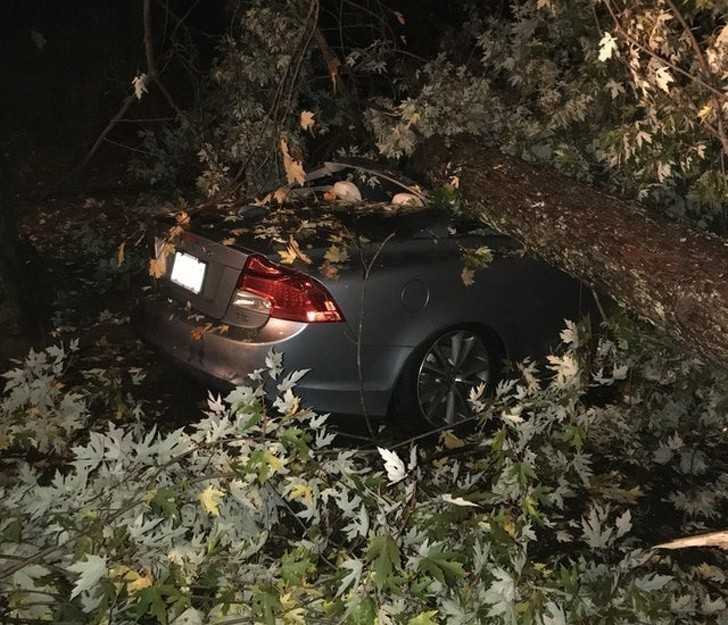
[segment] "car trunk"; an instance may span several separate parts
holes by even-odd
[[[205,276],[201,292],[195,293],[171,281],[171,262],[161,283],[164,291],[172,298],[209,317],[245,327],[252,327],[265,322],[265,318],[230,319],[225,317],[247,259],[252,253],[263,256],[275,263],[282,263],[281,252],[294,240],[311,263],[296,260],[290,268],[316,278],[337,298],[346,284],[345,274],[360,273],[359,244],[366,243],[365,255],[369,257],[378,244],[394,232],[403,237],[434,236],[432,211],[426,210],[412,214],[408,210],[399,215],[371,209],[369,205],[350,206],[313,205],[276,207],[246,206],[233,215],[211,210],[201,212],[194,216],[188,229],[177,244],[176,252],[189,254],[205,264]],[[347,249],[348,260],[330,263],[326,254],[333,246]]]

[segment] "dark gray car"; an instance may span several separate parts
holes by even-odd
[[[146,340],[212,385],[225,388],[245,382],[250,372],[263,367],[271,348],[283,353],[286,370],[311,369],[296,387],[306,403],[319,411],[380,416],[404,411],[438,425],[469,416],[467,396],[473,385],[493,384],[504,361],[542,355],[556,342],[565,318],[575,319],[592,309],[587,291],[576,281],[548,265],[521,254],[514,241],[434,205],[391,204],[391,199],[412,182],[359,165],[328,164],[309,174],[305,187],[291,191],[285,206],[233,206],[197,214],[163,263],[154,293],[147,297],[141,309],[141,330]],[[488,266],[475,272],[475,282],[467,287],[462,278],[465,251],[486,248],[495,256]],[[365,199],[352,202],[332,201],[333,184],[352,180]],[[158,238],[155,253],[159,254],[164,242]]]

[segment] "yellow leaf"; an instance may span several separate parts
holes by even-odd
[[[288,187],[280,187],[273,192],[273,198],[278,204],[282,204],[286,201],[289,191]]]
[[[274,454],[270,451],[266,451],[264,454],[264,459],[265,461],[271,469],[273,473],[280,471],[284,465],[282,461]]]
[[[158,258],[154,258],[150,259],[149,264],[149,274],[153,277],[158,279],[165,275],[167,270],[167,254],[163,251]]]
[[[205,512],[215,517],[219,517],[219,505],[224,495],[224,492],[210,485],[203,491],[202,491],[198,497],[200,504]]]
[[[153,585],[154,581],[151,575],[148,573],[142,576],[137,573],[132,571],[132,572],[135,577],[136,578],[128,582],[126,586],[127,591],[130,595],[138,591],[149,587]]]
[[[116,254],[116,259],[117,267],[119,267],[124,263],[125,257],[125,247],[126,241],[124,241],[118,246]]]
[[[467,268],[463,268],[461,273],[461,277],[463,284],[467,287],[474,285],[474,278],[475,274],[474,270]]]
[[[302,500],[305,504],[310,505],[313,503],[313,492],[310,486],[306,484],[300,483],[292,487],[289,493],[289,499],[293,500],[298,499]]]
[[[331,263],[341,263],[346,261],[349,257],[347,249],[343,246],[331,245],[325,253],[324,258]]]
[[[294,159],[289,152],[287,141],[283,136],[280,141],[280,148],[283,160],[283,166],[286,173],[287,180],[289,184],[296,183],[303,186],[306,174],[300,161]]]
[[[307,130],[311,130],[315,124],[315,116],[313,112],[304,110],[300,114],[300,125],[302,129]]]
[[[443,432],[440,438],[442,443],[447,449],[451,449],[462,448],[465,444],[465,442],[457,436],[451,432],[447,431]]]
[[[273,193],[269,193],[260,199],[256,199],[253,201],[253,205],[256,206],[264,206],[268,204],[273,196]]]
[[[289,236],[289,248],[294,251],[297,257],[303,262],[307,264],[311,264],[312,260],[302,251],[298,243],[293,236]]]
[[[176,220],[178,225],[182,227],[190,223],[190,215],[185,210],[181,210],[176,216]]]
[[[713,110],[711,103],[707,103],[699,110],[698,115],[699,119],[703,122],[710,116]]]
[[[280,262],[283,264],[292,265],[297,258],[296,252],[289,246],[284,250],[279,250],[278,253],[280,256]]]

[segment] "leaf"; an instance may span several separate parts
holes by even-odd
[[[340,566],[351,571],[342,578],[342,582],[337,590],[336,595],[338,597],[350,587],[355,587],[358,585],[362,575],[363,563],[357,559],[351,559],[344,561]]]
[[[302,187],[305,182],[306,175],[301,162],[292,158],[289,152],[287,141],[283,136],[280,141],[280,149],[283,160],[283,166],[286,173],[288,184],[297,183]]]
[[[441,434],[440,438],[440,442],[448,449],[456,449],[461,448],[465,446],[465,442],[456,435],[450,431],[446,431]]]
[[[669,94],[669,84],[675,81],[671,74],[668,68],[663,66],[658,68],[655,74],[655,80],[659,88]]]
[[[128,579],[130,575],[133,579],[127,583],[126,587],[127,591],[130,595],[153,585],[154,581],[150,573],[146,573],[144,576],[140,575],[134,571],[130,571],[125,578]]]
[[[709,102],[702,107],[698,113],[698,117],[701,122],[705,122],[711,115],[713,110],[712,103]]]
[[[390,583],[393,573],[396,568],[401,568],[401,562],[399,548],[397,544],[390,534],[386,533],[374,537],[370,539],[366,557],[368,561],[373,562],[375,574],[375,583],[378,589],[382,589]]]
[[[604,34],[599,43],[599,61],[605,62],[613,56],[614,52],[618,50],[617,45],[617,41],[610,32],[606,31]]]
[[[219,517],[219,505],[225,493],[211,485],[210,485],[198,495],[198,499],[202,508],[209,514],[215,517]]]
[[[290,235],[289,240],[289,245],[296,254],[299,259],[303,262],[307,264],[312,264],[311,258],[304,253],[301,249],[298,243],[294,237]]]
[[[426,611],[422,612],[416,616],[408,620],[407,625],[437,625],[437,621],[435,617],[438,613],[437,609],[430,611]]]
[[[433,545],[426,552],[417,565],[418,570],[428,575],[442,583],[446,583],[453,582],[465,575],[461,564],[453,559],[454,554],[443,550],[441,546],[437,545]]]
[[[68,567],[69,572],[77,573],[80,577],[77,580],[71,593],[71,598],[78,596],[81,592],[89,591],[94,588],[99,581],[107,574],[107,558],[94,555],[87,555],[85,560],[76,562]]]
[[[140,73],[132,79],[131,83],[133,88],[134,95],[138,101],[142,99],[143,94],[148,93],[147,85],[148,77],[146,73]]]
[[[311,130],[315,124],[315,114],[310,111],[305,110],[300,112],[300,125],[303,130]]]
[[[289,193],[289,189],[284,186],[278,188],[274,191],[272,196],[276,203],[280,205],[284,204],[287,198]]]
[[[126,241],[123,241],[118,247],[116,253],[116,262],[118,268],[124,263],[125,257],[125,247]]]
[[[466,287],[472,286],[474,283],[475,270],[465,267],[461,273],[461,279],[463,283]]]
[[[632,527],[632,522],[630,509],[626,511],[616,519],[617,537],[619,538],[623,536],[629,532]]]
[[[325,251],[324,258],[331,263],[343,263],[349,259],[349,255],[346,247],[336,245],[332,245]]]
[[[473,502],[466,500],[461,497],[453,497],[449,494],[442,494],[442,500],[446,502],[457,506],[464,507],[480,507],[479,505]]]
[[[402,480],[406,475],[405,466],[403,462],[395,452],[379,447],[378,448],[378,452],[384,461],[384,465],[390,484],[395,484]]]
[[[279,250],[278,253],[280,256],[280,261],[282,264],[291,265],[296,261],[297,257],[296,252],[288,245],[285,250]]]

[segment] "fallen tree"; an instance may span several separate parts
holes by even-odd
[[[443,184],[457,174],[463,199],[477,215],[493,226],[523,243],[528,250],[606,292],[647,321],[663,329],[685,346],[722,365],[728,363],[728,241],[677,223],[658,221],[641,208],[561,175],[549,168],[535,166],[503,154],[496,148],[484,146],[477,138],[463,136],[447,144],[439,140],[426,141],[415,156],[415,168],[433,184]]]

